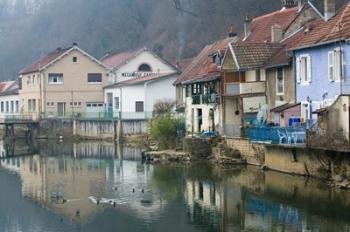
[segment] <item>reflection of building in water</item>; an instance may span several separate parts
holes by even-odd
[[[35,153],[35,146],[29,146],[25,140],[16,140],[16,142],[11,142],[13,143],[2,141],[1,139],[0,144],[0,158],[2,158],[14,156],[21,156],[30,155],[34,153]]]
[[[159,198],[159,194],[152,192],[149,182],[153,172],[153,167],[149,165],[144,165],[139,162],[141,155],[141,150],[121,147],[115,149],[114,144],[106,144],[92,143],[88,144],[80,143],[69,147],[73,150],[68,154],[68,149],[61,148],[65,155],[59,155],[60,145],[54,144],[53,154],[49,155],[49,149],[45,147],[45,152],[43,156],[38,155],[8,158],[0,160],[1,167],[16,173],[19,175],[22,181],[22,193],[24,197],[39,203],[52,210],[69,218],[77,219],[77,211],[79,210],[79,220],[84,221],[91,216],[102,211],[106,206],[97,206],[91,203],[88,198],[92,196],[99,198],[116,199],[125,204],[116,207],[116,210],[123,210],[140,216],[145,219],[159,216],[161,208],[165,205],[165,201],[160,203]],[[119,152],[118,156],[123,157],[129,160],[114,159],[115,150]],[[60,198],[67,200],[67,202],[57,201],[56,195]],[[141,202],[141,200],[147,200],[146,204]],[[132,189],[135,189],[135,193],[132,193]]]
[[[195,223],[199,220],[203,221],[203,217],[205,219],[205,223],[208,223],[216,225],[224,231],[235,231],[240,228],[241,218],[241,191],[239,187],[233,186],[228,187],[222,184],[206,181],[193,181],[187,180],[186,185],[185,198],[187,202],[191,221]],[[203,223],[202,221],[197,223]]]
[[[2,166],[10,170],[14,170],[14,166],[4,165],[4,163],[15,161],[16,171],[22,179],[22,193],[24,197],[38,202],[66,216],[71,218],[75,216],[79,208],[81,218],[84,218],[95,212],[96,207],[90,204],[87,198],[94,193],[98,193],[98,188],[106,182],[106,165],[104,161],[83,160],[79,160],[69,157],[64,156],[57,158],[42,157],[38,155],[18,158],[9,158],[2,161]],[[56,204],[51,197],[58,195],[69,201],[64,204]]]

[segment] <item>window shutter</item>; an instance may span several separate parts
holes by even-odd
[[[334,73],[335,75],[334,68],[334,52],[329,52],[328,55],[328,77],[329,81],[334,81],[334,76],[335,78]]]
[[[301,60],[298,56],[296,59],[296,79],[297,83],[300,83],[301,81],[300,68],[300,64]]]
[[[312,70],[311,61],[311,57],[309,54],[307,57],[307,82],[311,82],[312,80]]]

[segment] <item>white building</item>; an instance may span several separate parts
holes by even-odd
[[[16,81],[8,81],[4,82],[0,82],[0,118],[4,118],[7,116],[12,116],[18,114],[20,111],[19,100],[18,89],[18,85]]]
[[[166,100],[175,102],[176,98],[176,90],[173,84],[179,74],[179,70],[175,67],[158,56],[146,48],[140,49],[112,55],[103,58],[102,62],[112,70],[109,74],[110,80],[113,84],[109,85],[104,88],[105,104],[109,113],[113,114],[113,117],[120,117],[123,119],[144,119],[152,116],[153,108],[155,103]]]

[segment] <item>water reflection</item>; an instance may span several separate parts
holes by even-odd
[[[0,182],[4,187],[0,189],[0,224],[5,226],[5,231],[70,231],[74,230],[93,231],[113,231],[117,229],[124,231],[259,231],[350,231],[350,193],[333,190],[318,181],[271,172],[264,173],[252,167],[227,170],[223,170],[201,163],[190,166],[166,165],[155,166],[143,163],[141,159],[141,149],[122,146],[121,144],[99,143],[81,143],[40,142],[29,145],[17,143],[9,150],[0,142],[0,152],[2,156],[0,163]],[[100,204],[96,204],[92,199],[98,199]],[[26,221],[28,217],[32,217],[30,224]],[[11,189],[18,184],[19,190]],[[18,206],[10,208],[10,204]],[[8,184],[12,188],[5,188]]]

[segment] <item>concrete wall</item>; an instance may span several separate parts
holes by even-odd
[[[264,145],[258,144],[251,144],[248,139],[240,138],[226,138],[226,143],[228,147],[233,149],[237,149],[247,161],[248,164],[256,165],[259,166],[264,165],[265,159],[264,155],[265,153],[264,149],[265,149]]]
[[[39,137],[50,138],[56,139],[60,136],[63,136],[63,138],[68,138],[77,137],[85,139],[107,139],[112,140],[117,138],[118,130],[118,121],[88,120],[83,120],[61,119],[46,119],[40,121],[39,128]],[[127,120],[121,122],[121,136],[136,135],[147,133],[148,129],[148,125],[147,121],[143,120]]]
[[[325,179],[337,179],[337,175],[347,179],[350,180],[350,158],[344,153],[332,151],[332,152],[320,149],[311,149],[300,147],[292,147],[276,145],[260,144],[251,144],[248,140],[242,139],[226,139],[226,143],[228,147],[239,150],[243,158],[247,160],[248,164],[256,165],[260,166],[264,165],[269,169],[292,174],[302,175]]]
[[[90,120],[75,120],[74,123],[74,135],[85,138],[107,139],[114,139],[116,134],[116,122],[112,121]]]
[[[122,121],[121,129],[124,136],[131,135],[143,134],[147,133],[148,129],[148,122],[144,120],[124,120],[126,121]]]

